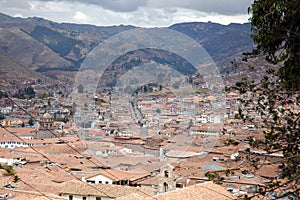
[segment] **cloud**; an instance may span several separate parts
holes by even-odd
[[[60,22],[87,23],[104,26],[111,25],[127,24],[145,27],[151,27],[168,26],[175,23],[196,21],[201,22],[205,22],[210,21],[224,24],[228,24],[232,22],[239,23],[247,22],[249,15],[247,15],[247,8],[251,3],[252,0],[171,0],[21,0],[0,0],[0,7],[1,11],[12,16],[18,16],[31,17],[33,16],[45,18],[53,21]]]
[[[104,9],[119,12],[129,12],[136,11],[139,7],[146,6],[148,0],[56,0],[57,3],[59,1],[79,2],[83,4],[90,4],[98,6],[103,8]],[[55,0],[38,0],[41,1],[48,2],[55,1]]]
[[[253,3],[253,0],[183,0],[124,0],[75,0],[75,1],[80,2],[84,4],[91,4],[110,10],[117,12],[132,12],[137,10],[142,7],[153,8],[184,8],[194,10],[201,12],[214,13],[226,15],[231,15],[244,14],[247,12],[247,8]],[[75,2],[73,0],[55,0],[58,1],[66,1]],[[39,0],[42,1],[54,1],[52,0]]]
[[[152,0],[154,1],[149,1],[149,7],[164,8],[173,7],[184,8],[201,12],[209,13],[213,13],[225,15],[231,15],[246,14],[247,10],[247,9],[251,4],[254,0],[184,0],[186,1],[178,0]]]
[[[73,16],[73,20],[77,23],[86,24],[90,23],[90,17],[82,12],[80,11],[76,11],[75,15]]]

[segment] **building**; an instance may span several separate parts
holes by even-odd
[[[176,189],[176,186],[174,174],[174,167],[168,163],[164,165],[160,168],[160,172],[158,175],[158,180],[159,182],[158,187],[159,193],[162,193],[171,191]]]
[[[146,179],[152,175],[150,173],[140,172],[131,172],[118,170],[106,169],[108,170],[104,170],[101,172],[86,178],[85,180],[87,183],[104,184],[124,185],[133,186],[137,186],[137,183],[142,180]]]
[[[54,123],[54,119],[49,113],[45,113],[40,119],[36,136],[37,139],[53,138],[58,137],[62,137],[64,136],[63,132],[59,132],[54,133],[55,128]]]
[[[109,200],[119,198],[132,194],[136,194],[137,193],[143,197],[143,199],[145,199],[154,195],[154,191],[150,189],[141,188],[124,186],[107,184],[90,184],[79,181],[67,181],[62,187],[62,191],[61,189],[60,195],[64,197],[68,200]]]

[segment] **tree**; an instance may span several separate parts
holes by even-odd
[[[263,192],[270,192],[275,190],[283,196],[287,195],[288,192],[298,196],[300,195],[300,189],[298,186],[300,179],[300,114],[299,110],[300,94],[283,89],[280,83],[280,79],[274,71],[267,75],[258,83],[252,81],[244,80],[243,84],[238,84],[234,88],[239,90],[242,95],[240,99],[241,108],[240,116],[243,113],[256,112],[256,117],[255,121],[248,115],[244,115],[243,118],[244,122],[260,124],[265,137],[263,141],[252,137],[249,138],[249,144],[254,148],[259,148],[264,150],[270,154],[277,153],[275,154],[282,153],[283,157],[280,161],[273,163],[267,162],[254,157],[247,157],[245,163],[251,164],[257,170],[264,165],[276,164],[280,166],[278,180],[274,179],[270,185]]]
[[[20,178],[16,175],[15,174],[13,181],[14,183],[18,183],[16,182],[20,181]]]
[[[11,176],[16,174],[16,173],[12,166],[10,165],[7,166],[3,169],[5,170],[4,175],[7,176]]]
[[[1,91],[0,92],[0,99],[3,97],[8,97],[7,93],[5,93]]]
[[[33,126],[34,125],[34,121],[31,117],[28,122],[29,126]]]
[[[266,60],[271,63],[276,64],[283,62],[283,66],[279,70],[277,74],[281,79],[281,85],[292,90],[299,90],[300,86],[300,19],[300,0],[254,0],[254,3],[250,6],[248,10],[252,15],[250,19],[253,35],[252,35],[254,42],[257,46],[252,53],[246,55],[262,54],[266,55]]]
[[[220,176],[218,173],[214,172],[209,172],[205,173],[205,176],[211,181],[212,181],[217,184],[222,184],[224,180],[224,177]]]
[[[83,93],[83,89],[84,89],[82,84],[80,84],[77,89],[78,89],[78,93]]]
[[[300,0],[255,0],[248,10],[252,15],[250,19],[253,39],[256,46],[253,52],[244,54],[246,58],[261,55],[265,56],[266,61],[275,65],[279,66],[279,70],[275,69],[269,69],[264,77],[260,80],[250,80],[244,79],[240,82],[237,82],[233,88],[238,89],[241,95],[240,102],[241,106],[236,117],[241,119],[245,122],[259,124],[265,136],[264,140],[257,140],[257,138],[249,138],[249,144],[254,148],[258,148],[263,149],[270,154],[275,153],[283,155],[283,158],[276,162],[270,162],[250,155],[245,157],[243,163],[252,165],[256,170],[265,165],[277,165],[279,176],[263,189],[257,192],[264,196],[275,192],[282,198],[291,193],[298,197],[300,196],[300,190],[298,186],[300,179],[300,116],[299,107],[300,97],[299,93],[300,85]],[[256,112],[255,120],[247,113]],[[250,199],[256,195],[245,198]]]
[[[35,92],[33,88],[31,87],[26,88],[24,89],[25,95],[27,95],[29,99],[36,97],[35,96]]]

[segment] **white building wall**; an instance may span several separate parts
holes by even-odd
[[[9,141],[5,141],[7,142],[0,142],[0,147],[3,148],[9,148],[22,147],[26,147],[33,146],[27,143],[19,142]]]
[[[95,181],[96,184],[112,184],[114,180],[111,179],[107,177],[102,175],[98,175],[98,176],[93,177],[85,180],[88,182],[89,181]]]
[[[11,166],[15,164],[20,162],[22,160],[19,158],[0,158],[0,163],[5,163],[7,165],[11,165]]]
[[[73,196],[73,200],[83,200],[83,197],[86,197],[86,200],[96,200],[96,196],[87,196],[89,195],[84,196],[78,195],[74,195],[64,194],[63,197],[67,200],[71,199],[69,197],[69,196]],[[110,200],[113,198],[105,197],[101,197],[101,200]]]
[[[132,149],[127,148],[123,148],[119,150],[119,152],[124,154],[128,153],[132,153]]]

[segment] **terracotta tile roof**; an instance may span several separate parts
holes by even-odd
[[[146,165],[150,164],[154,162],[159,162],[159,159],[155,156],[149,155],[144,155],[143,157],[139,156],[128,156],[130,155],[114,156],[112,155],[106,158],[105,158],[101,156],[96,156],[97,159],[99,159],[99,161],[112,168],[115,168],[119,166],[119,165],[126,164],[132,166],[142,165]],[[137,170],[140,171],[142,171],[142,167],[141,170]]]
[[[33,131],[34,132],[37,130],[34,128],[8,128],[8,130],[18,135],[19,136],[30,136],[34,135]],[[11,135],[9,132],[8,134],[6,130],[1,128],[0,131],[0,136],[4,135],[8,135],[12,136]]]
[[[78,181],[69,181],[63,185],[60,193],[63,194],[70,194],[86,196],[95,196],[106,197],[115,198],[128,195],[134,193],[140,193],[144,195],[150,196],[154,195],[154,191],[151,189],[140,188],[134,187],[129,187],[116,185],[104,184],[97,184],[89,185],[89,184]]]
[[[132,172],[117,170],[108,169],[106,170],[102,170],[101,172],[94,175],[86,178],[87,179],[89,179],[95,177],[99,175],[103,175],[107,177],[116,181],[121,180],[127,179],[128,180],[133,181],[150,175],[150,173],[140,172]]]
[[[86,150],[85,146],[79,141],[77,142],[76,142],[68,144],[63,143],[61,144],[52,144],[41,146],[35,146],[34,148],[38,150],[39,152],[50,153],[48,152],[57,153],[62,153],[69,154],[80,155],[76,152],[81,152],[81,153]]]
[[[49,200],[49,198],[53,200],[63,200],[66,199],[57,195],[46,193],[42,193],[46,196],[44,196],[36,191],[27,191],[12,189],[0,189],[0,194],[9,194],[11,195],[13,200],[23,200],[27,199],[34,200]]]
[[[14,153],[11,152],[11,149],[4,148],[0,148],[0,158],[22,158],[26,156],[22,155],[18,155]]]
[[[211,182],[207,182],[205,183],[197,184],[192,186],[186,187],[182,189],[172,191],[156,195],[150,198],[150,197],[146,198],[146,200],[151,200],[154,198],[158,200],[167,200],[165,199],[174,200],[178,199],[199,200],[232,200],[237,198],[234,196],[221,186],[213,183]]]
[[[44,145],[48,143],[47,142],[43,140],[31,139],[20,139],[16,137],[0,137],[0,142],[19,142],[23,143],[24,142],[27,144]]]
[[[158,185],[159,183],[158,177],[157,176],[153,176],[149,178],[141,181],[139,182],[138,183],[138,184],[145,185]]]
[[[140,193],[131,193],[131,194],[119,197],[118,197],[114,200],[143,200],[147,198],[148,196],[146,194]]]
[[[273,164],[271,165],[264,165],[260,167],[259,168],[259,169],[256,174],[260,176],[270,178],[274,178],[278,176],[280,174],[279,169],[279,164]]]

